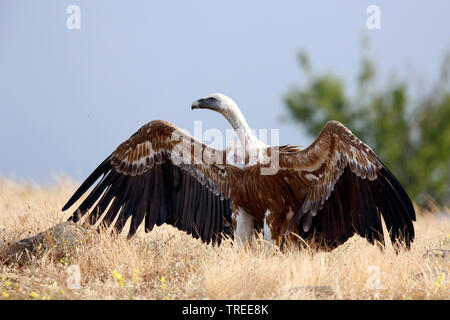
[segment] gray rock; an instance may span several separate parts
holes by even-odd
[[[446,270],[435,268],[428,270],[418,273],[414,275],[414,279],[418,281],[433,280],[439,278],[443,273],[447,279],[448,276],[448,272]]]
[[[322,285],[324,286],[302,286],[294,287],[289,289],[289,294],[293,294],[312,295],[317,298],[320,299],[327,299],[336,297],[336,294],[332,286],[326,285]]]
[[[73,252],[80,243],[87,233],[88,230],[70,221],[67,221],[59,224],[47,230],[36,235],[36,236],[24,239],[14,242],[9,249],[7,256],[9,261],[15,263],[22,264],[30,260],[30,258],[40,256],[52,249],[57,258],[61,258]]]
[[[444,249],[428,249],[424,254],[424,258],[431,257],[441,258],[446,261],[449,260],[450,256],[450,250]]]

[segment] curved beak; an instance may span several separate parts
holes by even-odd
[[[191,106],[191,110],[197,109],[208,108],[208,104],[207,104],[205,99],[199,99],[195,101],[194,101]]]

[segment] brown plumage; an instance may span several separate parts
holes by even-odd
[[[412,203],[401,185],[371,149],[339,122],[331,121],[327,123],[318,137],[309,147],[303,150],[293,146],[266,147],[267,155],[278,155],[279,167],[275,174],[261,175],[261,169],[267,166],[260,161],[249,163],[249,156],[245,155],[247,163],[243,166],[226,162],[228,152],[214,149],[197,140],[167,121],[157,120],[145,125],[115,150],[86,180],[69,200],[62,210],[68,209],[100,178],[97,184],[70,219],[76,221],[90,211],[90,222],[95,223],[103,216],[102,223],[108,227],[115,221],[115,227],[119,232],[131,216],[130,237],[135,233],[140,224],[144,222],[146,231],[151,231],[155,225],[170,224],[206,242],[220,242],[224,236],[233,237],[236,230],[236,219],[241,214],[249,214],[255,222],[255,228],[261,230],[266,224],[270,234],[270,239],[280,244],[285,237],[294,234],[306,241],[317,243],[327,248],[334,248],[356,233],[373,243],[384,243],[381,216],[384,220],[393,243],[403,242],[408,247],[413,240],[415,215]]]

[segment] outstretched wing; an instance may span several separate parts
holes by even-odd
[[[228,167],[225,161],[225,152],[214,149],[196,140],[186,132],[163,120],[155,120],[141,127],[134,135],[124,142],[105,160],[94,171],[84,182],[69,200],[62,210],[68,209],[100,178],[100,180],[74,213],[69,220],[76,222],[84,215],[90,211],[89,220],[93,225],[102,217],[102,223],[107,227],[115,221],[114,228],[120,232],[131,216],[131,223],[128,236],[132,237],[145,218],[145,232],[151,231],[155,225],[170,224],[205,242],[220,242],[224,235],[232,236],[230,202],[229,198]]]
[[[331,247],[335,247],[344,242],[356,232],[370,242],[378,241],[384,243],[381,214],[383,218],[393,243],[402,242],[409,246],[414,238],[414,231],[413,222],[416,218],[414,208],[410,199],[402,186],[399,182],[371,149],[342,124],[336,121],[330,121],[325,126],[318,137],[308,148],[294,152],[280,153],[280,174],[285,175],[291,186],[301,194],[301,205],[292,219],[290,225],[291,230],[296,224],[298,234],[304,238],[321,240]]]

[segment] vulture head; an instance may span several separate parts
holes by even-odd
[[[197,109],[208,109],[222,113],[232,109],[238,108],[237,107],[236,103],[230,98],[223,94],[219,93],[215,93],[203,98],[199,99],[193,102],[191,108],[192,110]]]
[[[198,109],[207,109],[215,111],[223,115],[230,123],[234,129],[238,129],[244,127],[248,127],[244,117],[241,112],[237,104],[229,97],[223,94],[219,93],[214,93],[206,97],[199,99],[193,102],[191,106],[191,110]]]

